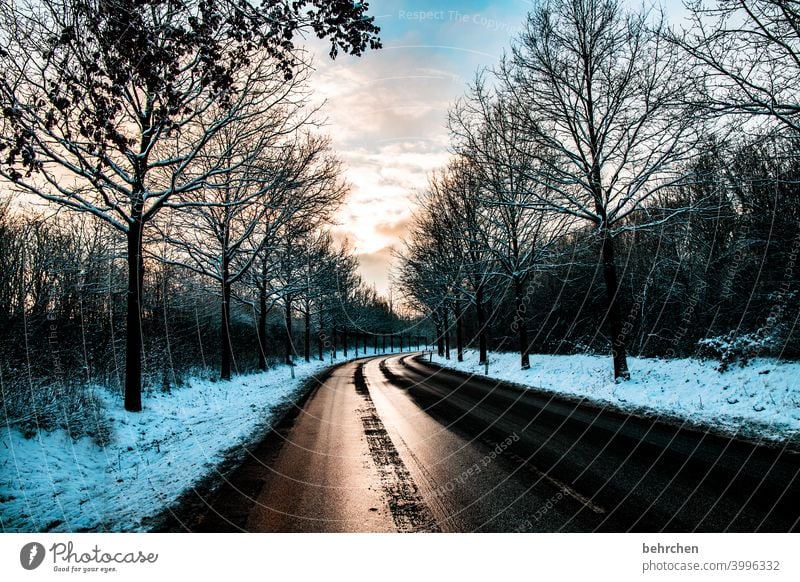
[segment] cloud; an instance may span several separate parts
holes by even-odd
[[[387,296],[391,285],[390,277],[391,271],[391,267],[394,261],[392,255],[393,247],[385,247],[375,252],[359,254],[357,257],[359,261],[359,269],[364,280],[375,287],[379,292]]]
[[[414,196],[427,185],[428,173],[448,163],[449,134],[446,126],[448,109],[465,91],[477,68],[495,64],[512,37],[511,24],[522,22],[529,5],[519,0],[505,5],[482,1],[471,3],[468,12],[461,1],[373,0],[370,10],[382,28],[383,50],[367,52],[362,58],[342,56],[335,61],[328,60],[324,43],[311,41],[310,46],[316,55],[312,85],[315,99],[327,101],[323,110],[328,119],[326,130],[331,136],[333,147],[346,168],[346,178],[353,188],[337,219],[336,236],[350,240],[361,261],[361,273],[365,280],[375,282],[382,291],[387,290],[391,253],[386,250],[401,243],[414,208]],[[436,18],[415,20],[410,14],[419,11],[437,10]]]
[[[392,222],[379,223],[374,226],[376,232],[382,236],[390,239],[397,240],[402,238],[408,230],[409,225],[411,218],[410,214],[398,221]]]

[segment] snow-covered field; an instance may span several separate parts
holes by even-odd
[[[733,366],[725,373],[716,372],[717,362],[692,359],[678,359],[628,358],[632,381],[616,384],[613,380],[610,356],[590,355],[530,355],[530,370],[520,370],[519,355],[514,353],[491,353],[489,359],[489,376],[527,386],[575,397],[583,397],[598,403],[646,413],[663,415],[728,432],[740,431],[747,436],[781,441],[800,436],[800,363],[763,359],[755,359],[746,367]],[[449,361],[434,355],[434,362],[466,372],[483,375],[484,367],[478,364],[478,352],[469,349],[464,355],[464,362],[456,362],[454,350]]]
[[[229,382],[190,381],[187,386],[163,393],[145,395],[143,412],[136,414],[125,413],[118,397],[101,388],[96,389],[113,427],[111,443],[102,448],[87,437],[74,441],[63,431],[41,432],[27,439],[18,430],[5,428],[0,436],[0,528],[4,531],[137,531],[147,529],[147,519],[175,501],[181,494],[220,464],[228,452],[249,442],[274,421],[276,408],[294,401],[299,395],[302,384],[313,374],[330,364],[321,362],[302,363],[295,366],[296,379],[291,379],[288,366],[279,366],[267,372],[238,376]]]

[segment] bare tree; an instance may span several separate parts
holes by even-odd
[[[285,204],[277,206],[269,205],[261,218],[262,237],[258,260],[260,269],[250,281],[258,293],[258,302],[260,336],[265,338],[266,312],[279,301],[283,303],[286,332],[286,361],[291,364],[295,350],[292,329],[292,318],[293,304],[307,289],[306,267],[303,257],[305,239],[327,224],[340,206],[349,187],[341,178],[341,164],[329,151],[329,139],[317,136],[305,135],[300,137],[284,161],[291,170],[288,175]]]
[[[486,219],[479,172],[470,159],[464,156],[454,158],[445,170],[430,180],[428,195],[421,202],[430,214],[439,213],[443,227],[455,251],[464,254],[459,270],[463,278],[458,284],[456,296],[466,298],[475,309],[479,349],[479,364],[486,364],[488,356],[488,329],[489,321],[487,304],[494,289],[495,277],[494,257],[486,241]],[[445,328],[449,328],[446,310],[444,310]],[[464,313],[459,309],[459,316]]]
[[[492,264],[498,268],[496,274],[510,284],[514,297],[515,309],[511,327],[518,335],[521,369],[529,369],[529,345],[527,333],[527,287],[534,274],[545,269],[564,233],[568,231],[573,218],[570,214],[556,212],[540,202],[548,198],[549,190],[540,182],[531,178],[535,171],[536,152],[532,150],[533,144],[522,131],[509,104],[499,97],[485,113],[491,117],[475,127],[465,127],[456,115],[451,120],[457,132],[469,131],[469,143],[460,152],[472,162],[464,167],[464,171],[474,171],[480,187],[479,200],[482,227],[475,232],[493,259]]]
[[[0,201],[0,317],[2,321],[2,326],[5,330],[12,319],[23,312],[26,303],[20,300],[24,270],[24,240],[25,226],[22,220],[11,212],[10,201]]]
[[[312,320],[315,315],[319,322],[321,329],[325,298],[330,291],[335,280],[338,263],[338,252],[334,245],[331,234],[325,230],[312,233],[303,240],[300,254],[301,276],[303,281],[300,308],[303,317],[304,331],[304,359],[308,362],[311,358],[311,350]],[[320,359],[323,359],[321,342],[319,343]]]
[[[536,163],[523,166],[533,169],[526,176],[543,187],[537,205],[593,223],[596,228],[608,301],[607,320],[610,328],[615,379],[629,379],[618,292],[619,288],[614,238],[625,229],[626,219],[635,214],[647,212],[647,204],[659,189],[671,186],[682,178],[682,162],[692,154],[698,134],[697,123],[688,101],[691,80],[682,64],[682,53],[662,39],[663,19],[651,22],[649,12],[633,13],[625,11],[617,0],[548,0],[537,6],[529,16],[527,26],[508,58],[497,71],[502,95],[512,107],[521,135],[527,135],[527,152],[535,152]],[[466,128],[472,126],[471,115],[491,124],[492,93],[479,78],[472,99],[465,100],[456,114]],[[458,132],[457,138],[475,146],[467,131]]]
[[[711,2],[696,1],[688,3],[690,28],[682,31],[665,31],[667,38],[692,58],[695,65],[693,76],[700,88],[700,103],[704,109],[718,115],[735,114],[772,120],[791,130],[800,130],[800,12],[800,4],[794,0],[715,0]]]
[[[347,358],[350,344],[351,332],[357,325],[353,308],[358,296],[359,290],[364,284],[358,272],[358,261],[352,251],[349,240],[344,240],[337,262],[337,270],[335,274],[335,290],[331,297],[331,302],[329,308],[329,319],[331,327],[331,337],[335,338],[338,331],[340,335],[343,354]]]
[[[331,245],[324,254],[323,263],[318,267],[322,270],[317,272],[314,295],[316,296],[318,328],[317,332],[319,357],[323,359],[323,352],[328,348],[332,359],[336,356],[337,348],[337,332],[347,324],[347,302],[353,287],[360,282],[356,272],[357,261],[353,255],[349,242],[345,241],[338,245]]]
[[[422,314],[430,320],[434,327],[434,336],[439,356],[445,356],[444,339],[445,332],[442,322],[442,312],[445,308],[449,287],[440,275],[448,271],[442,269],[442,253],[447,243],[442,230],[435,228],[432,219],[436,216],[420,210],[415,214],[404,239],[404,247],[396,253],[396,267],[393,280],[403,292],[403,301],[411,308]]]
[[[4,113],[0,125],[0,147],[5,153],[0,175],[21,189],[76,211],[87,212],[110,224],[127,238],[129,271],[125,387],[125,409],[141,411],[141,300],[144,265],[141,248],[146,225],[162,210],[183,204],[185,196],[202,188],[222,167],[209,174],[189,170],[218,131],[238,118],[240,101],[257,88],[248,85],[253,59],[261,56],[276,63],[281,75],[291,75],[295,64],[292,35],[307,29],[331,40],[331,57],[341,50],[357,54],[379,46],[373,21],[365,16],[366,5],[340,0],[333,2],[279,0],[258,8],[248,3],[213,0],[178,2],[159,0],[143,3],[130,0],[12,0],[2,0],[0,7],[0,104]]]
[[[290,141],[310,120],[313,112],[305,112],[304,73],[285,79],[270,74],[261,79],[258,92],[252,94],[240,119],[217,132],[210,142],[206,152],[195,160],[196,172],[210,176],[204,188],[186,195],[183,207],[167,219],[156,223],[161,236],[170,246],[171,255],[160,260],[189,269],[218,283],[220,287],[221,308],[220,329],[221,362],[220,377],[225,380],[230,379],[233,356],[230,338],[230,326],[232,287],[245,277],[270,235],[264,230],[277,228],[297,212],[301,198],[290,199],[302,178],[302,170],[292,166],[294,144]],[[272,220],[265,219],[270,212]]]
[[[462,318],[465,308],[465,302],[460,291],[464,281],[463,265],[464,257],[459,246],[452,240],[442,213],[423,206],[414,218],[404,242],[404,247],[397,255],[398,262],[395,279],[404,293],[404,301],[410,307],[430,318],[435,330],[435,338],[439,355],[449,359],[449,350],[445,339],[448,333],[446,322],[448,309],[453,308],[456,328],[457,359],[463,361],[463,335]]]

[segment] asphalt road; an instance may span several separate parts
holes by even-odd
[[[800,517],[800,452],[711,434],[698,429],[606,409],[439,368],[416,357],[394,355],[356,361],[338,367],[283,419],[213,493],[198,491],[175,510],[166,530],[280,532],[360,532],[699,531],[791,531],[798,529]]]

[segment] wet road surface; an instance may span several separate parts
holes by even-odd
[[[699,430],[592,406],[579,400],[554,399],[551,395],[445,370],[413,356],[395,354],[340,365],[282,420],[213,493],[196,492],[196,498],[176,509],[167,530],[278,532],[399,532],[648,531],[788,531],[797,529],[800,516],[800,453],[708,434]]]

